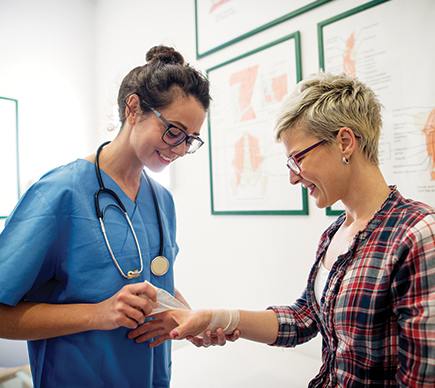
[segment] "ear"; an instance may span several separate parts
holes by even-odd
[[[337,138],[342,154],[348,159],[352,154],[355,150],[356,146],[356,139],[355,135],[351,129],[347,127],[342,127],[339,131]]]
[[[139,116],[141,111],[140,106],[140,102],[139,98],[135,93],[128,98],[125,114],[127,118],[127,122],[131,125],[135,125]]]

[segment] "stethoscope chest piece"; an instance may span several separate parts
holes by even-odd
[[[157,256],[152,260],[151,265],[151,272],[156,276],[162,276],[168,272],[169,268],[169,262],[167,258],[163,256]]]

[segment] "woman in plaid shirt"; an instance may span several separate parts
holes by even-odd
[[[380,103],[371,89],[357,79],[342,75],[319,73],[300,83],[296,92],[285,102],[277,120],[276,139],[284,145],[291,184],[300,184],[307,189],[319,208],[328,207],[341,200],[346,210],[321,236],[315,260],[303,295],[292,306],[273,306],[264,311],[254,312],[241,310],[231,314],[221,310],[171,311],[130,334],[139,342],[161,334],[152,347],[168,339],[189,338],[205,331],[205,336],[190,339],[198,346],[223,342],[221,328],[230,327],[228,339],[233,340],[239,335],[244,338],[277,346],[293,347],[321,334],[323,339],[323,364],[319,373],[310,383],[309,387],[435,387],[435,209],[425,204],[404,198],[395,187],[387,185],[378,166],[378,146],[382,124]],[[217,329],[219,337],[210,336]]]

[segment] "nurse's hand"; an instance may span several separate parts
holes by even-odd
[[[191,342],[191,343],[197,347],[202,347],[206,348],[210,346],[223,346],[228,342],[234,342],[240,338],[240,332],[237,328],[232,335],[225,335],[221,328],[216,330],[216,334],[211,334],[210,330],[208,330],[201,336],[197,336],[195,337],[189,336],[185,338]]]
[[[134,329],[145,322],[146,316],[152,312],[153,308],[158,306],[156,289],[151,284],[144,282],[124,286],[120,291],[108,299],[95,305],[96,311],[94,317],[97,321],[95,325],[99,330],[112,330],[121,327],[125,327]],[[149,299],[139,295],[146,294]]]

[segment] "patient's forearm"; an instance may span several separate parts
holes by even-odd
[[[278,326],[279,328],[278,320],[274,311],[270,310],[260,311],[250,311],[240,310],[240,321],[238,327],[241,337],[249,340],[268,344],[272,344],[276,341],[278,334]]]

